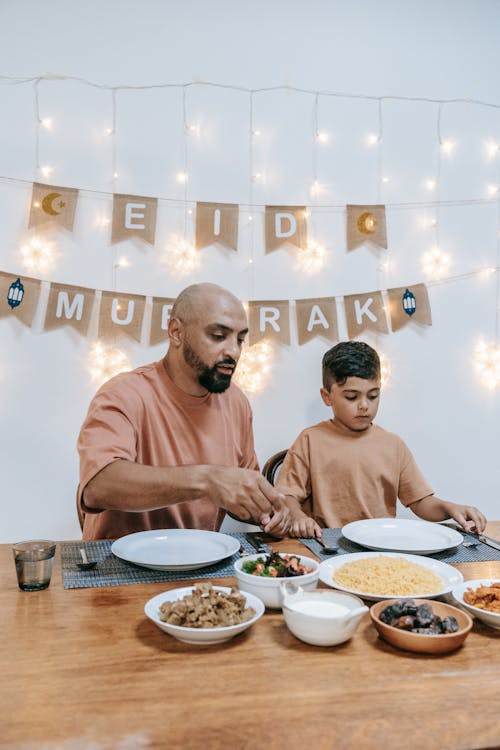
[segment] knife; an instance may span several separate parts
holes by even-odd
[[[244,534],[245,538],[257,552],[263,553],[267,553],[269,550],[269,546],[262,542],[262,540],[258,534],[248,532]]]
[[[476,535],[480,542],[481,542],[497,550],[500,550],[500,542],[493,539],[487,536],[481,534],[477,534],[479,535]]]

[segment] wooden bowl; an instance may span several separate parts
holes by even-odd
[[[472,619],[468,614],[450,605],[433,600],[423,599],[414,599],[417,606],[421,604],[428,604],[436,615],[443,619],[448,616],[452,616],[456,618],[459,630],[453,633],[438,635],[427,635],[403,630],[386,624],[379,619],[380,613],[387,607],[399,600],[394,599],[389,601],[385,600],[376,603],[370,609],[370,617],[380,636],[389,643],[398,648],[409,651],[433,654],[442,654],[450,652],[460,647],[465,640],[472,627]]]

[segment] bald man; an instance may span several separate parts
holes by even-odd
[[[161,528],[191,528],[219,530],[226,511],[243,520],[257,519],[263,529],[278,536],[286,534],[289,521],[289,511],[281,494],[260,474],[254,447],[251,408],[245,396],[231,381],[248,329],[246,315],[240,300],[218,285],[205,283],[190,286],[180,293],[173,306],[168,326],[169,348],[163,360],[114,377],[102,386],[93,399],[79,436],[80,476],[78,500],[84,516],[83,539],[115,538],[138,531]]]

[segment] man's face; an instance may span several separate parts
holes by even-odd
[[[355,377],[349,377],[343,385],[334,382],[328,390],[322,387],[321,392],[324,403],[332,408],[335,421],[353,431],[359,432],[367,429],[375,417],[378,410],[381,384],[379,378],[374,380]]]
[[[193,372],[199,384],[210,392],[217,393],[225,391],[229,386],[248,330],[245,312],[240,304],[223,298],[218,300],[211,300],[205,309],[201,311],[198,318],[185,326],[182,347],[184,361]]]

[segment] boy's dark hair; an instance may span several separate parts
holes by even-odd
[[[380,361],[377,352],[365,342],[349,341],[339,343],[327,351],[323,356],[322,367],[323,387],[330,391],[332,383],[344,384],[348,377],[357,377],[367,379],[380,379]]]

